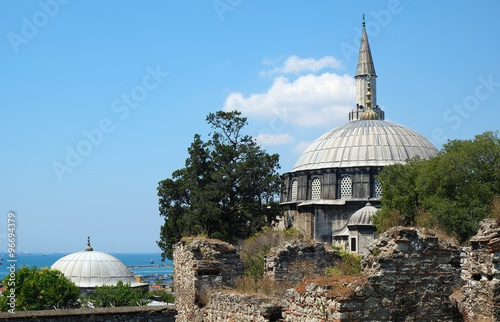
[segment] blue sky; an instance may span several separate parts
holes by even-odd
[[[282,172],[290,171],[302,150],[323,133],[347,121],[347,111],[354,106],[354,81],[361,30],[361,14],[366,13],[367,30],[376,70],[378,104],[386,111],[386,119],[410,127],[428,138],[439,148],[448,139],[469,139],[487,130],[498,130],[500,115],[500,66],[499,59],[500,1],[313,1],[211,0],[186,1],[4,0],[0,2],[0,94],[1,123],[0,196],[0,237],[2,252],[7,248],[5,237],[8,211],[17,213],[17,250],[28,252],[72,252],[82,250],[89,234],[95,250],[114,252],[142,252],[159,251],[156,242],[163,219],[158,214],[157,184],[183,165],[195,132],[205,136],[209,129],[204,119],[209,112],[239,108],[250,121],[246,132],[257,139],[269,153],[280,153]]]

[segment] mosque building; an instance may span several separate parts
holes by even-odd
[[[132,288],[140,288],[147,292],[149,284],[138,281],[134,275],[123,262],[111,255],[98,251],[94,251],[90,244],[90,236],[85,250],[67,255],[61,258],[54,263],[51,268],[62,272],[64,276],[76,284],[82,294],[90,294],[95,293],[95,287],[105,285],[116,285],[120,280],[125,284],[129,282]]]
[[[384,166],[400,163],[417,156],[427,160],[439,152],[425,137],[404,126],[385,120],[385,113],[377,104],[377,78],[363,18],[363,27],[356,76],[356,106],[348,115],[349,122],[325,133],[310,145],[301,155],[292,170],[285,175],[283,192],[281,196],[281,204],[285,210],[279,226],[283,228],[294,227],[301,231],[306,237],[344,247],[352,252],[362,254],[366,253],[366,245],[374,238],[375,230],[370,219],[379,209],[382,190],[376,178]]]

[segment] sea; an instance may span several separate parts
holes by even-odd
[[[173,274],[173,266],[171,260],[166,259],[162,262],[160,253],[108,253],[121,261],[136,275],[142,275],[144,280],[153,283],[161,278],[165,283],[171,282],[171,274]],[[62,253],[17,253],[15,257],[17,261],[15,265],[17,269],[23,266],[35,266],[38,268],[49,267],[59,259],[67,255]],[[0,258],[3,258],[0,268],[0,278],[2,279],[10,273],[8,267],[14,263],[8,261],[10,258],[7,253],[0,253]]]

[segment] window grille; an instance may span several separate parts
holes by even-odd
[[[293,180],[292,184],[291,199],[292,201],[296,201],[298,197],[298,182],[297,180]]]
[[[340,194],[342,199],[348,199],[352,197],[352,178],[349,176],[343,176],[341,180],[340,187]]]
[[[356,238],[351,238],[350,247],[352,252],[356,252],[357,245],[356,244]]]
[[[314,178],[312,182],[311,189],[312,193],[311,194],[311,199],[320,199],[321,197],[321,182],[318,178]]]
[[[382,187],[380,182],[378,182],[375,178],[374,185],[374,197],[376,198],[380,198],[382,194]]]

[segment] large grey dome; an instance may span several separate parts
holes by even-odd
[[[61,271],[65,277],[75,283],[77,287],[90,289],[96,286],[109,285],[116,285],[120,280],[124,283],[130,283],[132,287],[144,286],[148,283],[138,283],[132,272],[118,259],[111,255],[97,251],[93,251],[89,240],[87,248],[83,251],[70,254],[61,258],[54,263],[50,268]]]
[[[385,166],[396,163],[401,163],[416,156],[427,159],[436,155],[438,151],[430,141],[416,132],[404,126],[392,122],[380,120],[358,120],[338,127],[327,132],[311,144],[300,156],[292,172],[318,169],[369,166]]]

